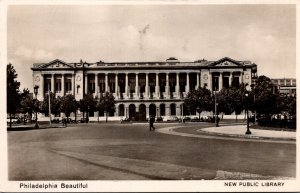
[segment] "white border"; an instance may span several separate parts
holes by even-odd
[[[203,191],[210,192],[215,191],[222,192],[233,191],[231,192],[243,191],[252,192],[263,191],[274,191],[278,192],[287,191],[300,191],[300,183],[299,178],[300,174],[299,167],[299,155],[298,151],[299,147],[299,140],[297,140],[297,174],[296,180],[283,180],[286,186],[277,188],[271,187],[254,187],[250,186],[246,187],[225,187],[223,182],[258,182],[260,183],[265,181],[269,182],[274,180],[245,180],[241,181],[225,180],[197,181],[193,180],[189,181],[65,181],[65,183],[79,182],[88,183],[88,189],[35,189],[18,189],[20,182],[16,181],[8,181],[7,152],[6,113],[6,93],[4,89],[1,93],[1,106],[5,108],[1,108],[1,113],[0,122],[1,126],[0,135],[0,151],[1,155],[0,174],[0,191],[29,192],[84,192],[84,191],[95,192],[99,191],[104,192],[158,192],[194,192]],[[246,0],[242,1],[234,0],[208,0],[198,1],[194,0],[184,1],[98,1],[94,0],[86,1],[39,1],[33,0],[19,1],[15,0],[11,1],[5,0],[0,1],[0,30],[1,35],[0,38],[1,45],[0,60],[1,75],[0,88],[6,88],[6,80],[7,48],[6,28],[7,7],[9,5],[16,5],[23,4],[30,5],[41,4],[46,5],[50,4],[67,5],[76,4],[80,5],[95,4],[147,4],[151,5],[158,4],[227,4],[297,4],[297,45],[296,49],[298,54],[300,43],[299,36],[300,0],[266,0],[262,1],[258,0]],[[39,183],[54,183],[59,186],[62,181],[35,181]],[[297,53],[297,75],[299,75],[299,71],[300,59]],[[299,99],[299,86],[297,88],[297,102]],[[300,85],[300,81],[298,77],[296,85]],[[299,112],[296,119],[300,121],[300,117]],[[298,104],[297,111],[300,112],[300,108]],[[299,128],[299,121],[297,121],[297,128]],[[33,181],[25,181],[27,182],[36,183]],[[297,132],[297,139],[299,136],[299,132]]]

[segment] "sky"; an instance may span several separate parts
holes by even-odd
[[[82,60],[88,62],[96,62],[101,60],[107,62],[165,61],[169,57],[175,57],[182,61],[194,61],[199,59],[218,60],[224,57],[229,57],[235,60],[250,60],[258,65],[258,74],[267,76],[271,78],[296,78],[296,5],[251,5],[246,5],[12,5],[8,6],[7,19],[7,46],[8,62],[13,64],[18,74],[18,79],[21,83],[21,88],[29,88],[32,92],[32,72],[30,68],[33,63],[46,63],[56,59],[60,59],[66,62],[78,62]]]

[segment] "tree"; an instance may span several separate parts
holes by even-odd
[[[296,117],[296,96],[290,96],[286,94],[283,94],[278,97],[277,104],[278,109],[282,114],[287,115],[290,117]]]
[[[64,113],[65,113],[66,117],[68,122],[69,118],[71,112],[75,112],[75,118],[76,116],[76,111],[78,107],[78,104],[74,96],[70,94],[66,95],[61,98],[60,111]]]
[[[234,87],[225,88],[225,87],[218,93],[217,94],[218,112],[221,112],[227,114],[232,114],[234,111],[236,115],[236,121],[237,119],[237,115],[238,115],[245,109],[246,105],[246,97],[245,95],[247,91],[246,90],[246,84],[241,84],[238,88]]]
[[[277,102],[279,94],[277,87],[271,82],[270,78],[269,78],[265,76],[259,76],[257,79],[256,84],[253,88],[250,94],[250,100],[252,100],[253,101],[249,104],[253,104],[248,107],[253,111],[256,111],[259,116],[264,116],[269,120],[270,120],[272,115],[278,113],[278,109]],[[254,100],[255,97],[255,102]]]
[[[105,112],[106,120],[106,124],[108,121],[108,116],[110,112],[114,112],[115,110],[115,104],[116,102],[114,97],[112,93],[107,92],[105,93],[103,94],[105,95],[101,95],[100,98],[100,99],[97,105],[97,109],[99,110],[103,110]]]
[[[60,109],[61,101],[61,97],[58,97],[56,98],[54,93],[51,92],[50,97],[51,110],[51,114],[57,115],[61,112]],[[49,110],[49,94],[45,94],[44,99],[41,106],[42,106],[41,111],[46,114],[48,114]],[[51,116],[50,114],[49,116]]]
[[[199,114],[199,120],[201,112],[205,111],[209,111],[213,110],[213,100],[211,92],[205,87],[200,87],[196,90],[190,91],[184,101],[184,102],[190,110],[194,111],[195,109]]]
[[[28,113],[30,120],[32,120],[32,114],[40,112],[40,101],[35,98],[35,99],[32,98],[34,97],[30,94],[28,89],[24,89],[22,94],[21,92],[21,95],[20,112],[24,113]]]
[[[12,115],[16,113],[17,110],[20,105],[20,95],[19,90],[20,84],[21,83],[16,80],[18,75],[17,74],[12,64],[8,64],[7,67],[7,112],[9,115],[10,121],[9,126],[11,129]]]
[[[79,105],[80,111],[84,113],[85,111],[86,113],[86,121],[88,122],[89,119],[88,114],[89,111],[92,111],[96,109],[95,107],[96,107],[97,102],[94,98],[92,94],[87,94],[82,97],[84,98],[79,101]]]
[[[224,87],[217,95],[218,111],[227,114],[232,114],[234,111],[234,104],[237,91],[236,91],[237,89],[233,87],[227,88]]]
[[[249,105],[249,103],[252,101],[248,99],[252,97],[248,96],[248,98],[246,98],[246,92],[250,92],[246,90],[246,88],[247,84],[243,84],[243,82],[239,87],[234,89],[233,102],[233,107],[236,117],[236,122],[237,120],[237,115],[239,115],[242,111],[246,109],[246,105],[250,106]]]

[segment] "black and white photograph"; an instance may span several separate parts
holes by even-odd
[[[3,158],[0,191],[31,192],[59,191],[102,192],[145,191],[149,192],[184,191],[189,192],[208,191],[300,191],[297,152],[297,79],[299,63],[297,52],[299,29],[299,1],[266,1],[256,2],[243,1],[144,1],[140,2],[132,1],[38,1],[1,1],[1,86],[6,89],[1,92],[3,105],[1,125],[1,154]]]

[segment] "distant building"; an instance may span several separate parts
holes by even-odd
[[[150,115],[166,118],[178,116],[186,112],[186,108],[183,104],[183,98],[191,91],[205,86],[212,91],[218,91],[225,87],[233,86],[237,87],[242,83],[248,84],[248,90],[252,82],[252,77],[256,77],[257,69],[257,65],[249,61],[237,61],[227,57],[221,59],[217,61],[200,60],[193,62],[180,62],[177,58],[171,57],[165,61],[159,62],[111,62],[107,63],[102,61],[91,63],[81,61],[78,63],[67,63],[57,59],[48,63],[44,63],[34,64],[32,68],[33,74],[33,86],[39,86],[37,98],[42,101],[45,94],[49,91],[53,92],[58,96],[63,96],[66,94],[73,94],[77,100],[83,99],[84,94],[90,93],[95,96],[99,96],[105,92],[113,93],[116,100],[116,112],[111,112],[110,116],[120,119],[125,117],[136,120],[144,120]],[[90,117],[98,117],[98,112],[90,112]],[[101,111],[99,116],[104,116]],[[196,116],[196,111],[191,113]]]
[[[272,82],[276,85],[277,85],[278,89],[281,95],[282,94],[287,94],[291,96],[295,96],[296,94],[296,79],[294,78],[283,78],[279,79],[271,79]]]

